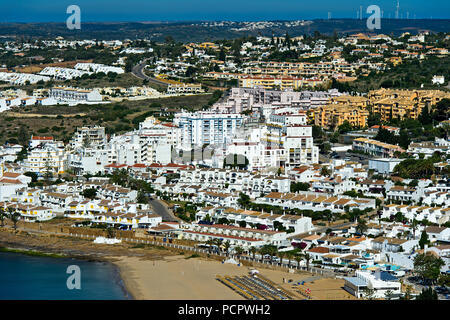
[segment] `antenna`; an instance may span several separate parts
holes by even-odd
[[[332,15],[331,12],[328,12],[328,20],[330,20]]]
[[[362,6],[360,6],[360,20],[362,20]]]

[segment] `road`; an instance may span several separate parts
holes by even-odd
[[[163,217],[163,221],[176,222],[180,221],[179,218],[175,217],[171,211],[159,200],[155,199],[150,199],[150,204],[155,212],[157,214]]]
[[[154,78],[148,76],[144,73],[144,69],[147,64],[147,62],[146,64],[147,59],[144,59],[141,63],[133,67],[132,72],[132,74],[139,78],[143,80],[148,80],[148,81],[158,85],[161,85],[167,87],[168,85],[167,83]]]

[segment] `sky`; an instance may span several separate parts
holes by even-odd
[[[70,15],[66,12],[68,5],[79,5],[81,12],[81,21],[87,22],[102,21],[204,21],[222,20],[243,21],[278,20],[327,19],[330,12],[332,18],[355,18],[362,5],[363,17],[368,16],[365,12],[368,5],[379,5],[383,13],[383,18],[394,18],[397,0],[274,0],[0,0],[0,22],[65,22]],[[399,18],[450,19],[450,0],[400,0]]]

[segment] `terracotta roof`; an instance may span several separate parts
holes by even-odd
[[[308,252],[321,253],[329,253],[329,248],[323,247],[315,247],[310,249],[309,248]]]

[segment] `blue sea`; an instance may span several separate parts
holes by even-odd
[[[131,298],[127,292],[125,291],[117,270],[114,265],[109,263],[88,261],[68,258],[59,258],[31,256],[18,253],[0,252],[0,300],[123,300]],[[80,276],[80,289],[68,289],[67,282],[74,272],[67,273],[67,268],[72,265],[79,266]]]

